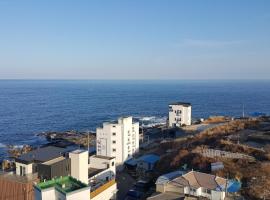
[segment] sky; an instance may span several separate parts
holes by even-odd
[[[255,79],[270,79],[270,0],[265,0],[127,0],[123,1],[113,0],[50,0],[44,1],[16,0],[0,0],[0,79],[156,79]]]

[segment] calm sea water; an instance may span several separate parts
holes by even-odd
[[[242,113],[242,106],[244,103],[246,113],[261,112],[270,114],[270,81],[54,81],[0,80],[0,157],[5,155],[5,146],[9,144],[17,145],[30,144],[37,144],[43,141],[34,135],[43,131],[86,130],[93,130],[104,121],[114,119],[120,116],[132,115],[140,118],[164,121],[167,115],[168,108],[167,106],[169,102],[178,101],[187,101],[193,103],[193,118],[206,117],[213,115],[221,115],[240,116]]]

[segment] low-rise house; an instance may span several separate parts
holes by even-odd
[[[66,176],[70,174],[70,170],[71,160],[67,157],[64,155],[68,152],[65,148],[61,148],[52,146],[49,146],[41,148],[32,151],[25,154],[23,154],[19,157],[15,159],[16,169],[16,175],[23,176],[25,176],[31,174],[37,173],[39,178],[42,180],[47,179],[47,180],[51,179],[55,177],[64,176]]]
[[[154,168],[156,164],[160,159],[161,158],[157,155],[153,154],[147,154],[142,156],[137,159],[137,171],[141,171],[145,172],[152,171]]]
[[[172,179],[168,178],[163,181],[162,176],[156,181],[157,192],[166,193],[171,193],[178,194],[180,198],[182,195],[198,197],[202,197],[214,200],[221,200],[225,199],[225,195],[227,187],[228,182],[227,179],[212,175],[195,171],[191,171],[189,172]]]
[[[175,172],[171,172],[167,174],[165,174],[159,177],[158,178],[155,184],[156,184],[156,191],[162,193],[168,192],[170,191],[170,187],[169,186],[171,185],[167,184],[172,181],[174,179],[178,177],[183,175],[185,173],[182,171],[173,171]],[[175,192],[174,188],[172,191],[173,192]]]

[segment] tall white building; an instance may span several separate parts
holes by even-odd
[[[169,127],[179,127],[185,125],[191,125],[191,105],[190,103],[180,102],[175,102],[177,103],[173,103],[169,104]]]
[[[117,122],[109,122],[103,123],[103,127],[97,128],[96,133],[96,141],[97,155],[103,156],[114,157],[116,158],[116,165],[121,165],[123,162],[132,157],[131,156],[139,150],[139,123],[133,123],[132,117],[123,117],[119,118]]]

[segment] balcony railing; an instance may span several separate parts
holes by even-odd
[[[91,199],[98,195],[110,187],[116,183],[115,179],[113,179],[109,181],[104,184],[95,190],[90,193],[90,199]]]

